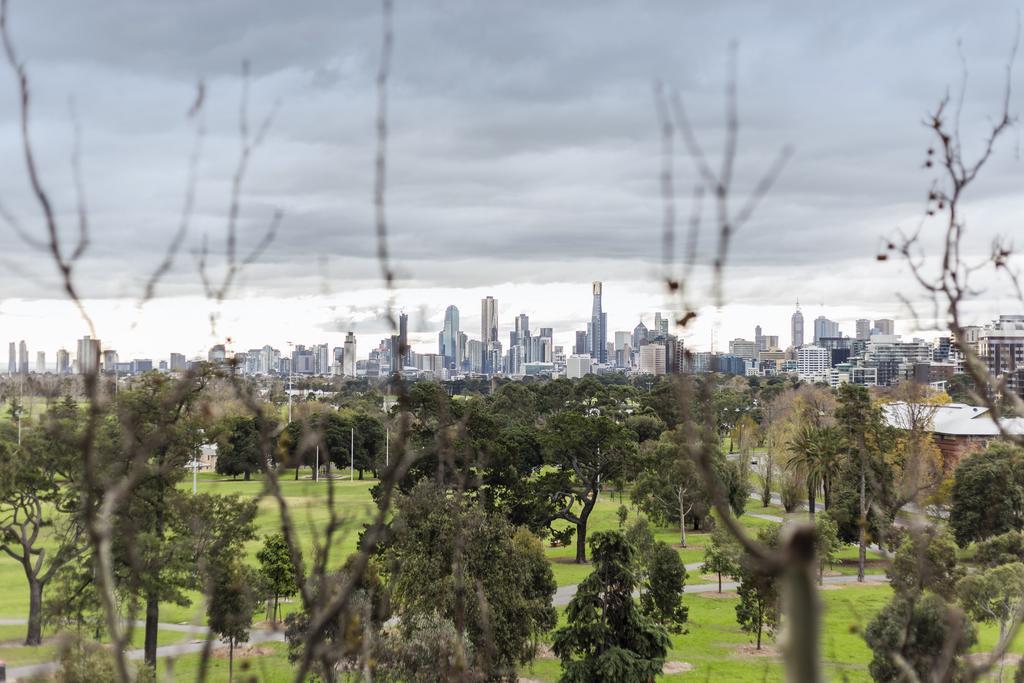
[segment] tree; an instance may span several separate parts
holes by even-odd
[[[833,565],[837,552],[842,547],[839,539],[837,526],[834,520],[828,512],[824,512],[815,516],[815,551],[819,565],[819,585],[823,584],[825,564]]]
[[[971,573],[961,578],[956,585],[956,593],[969,616],[978,621],[993,621],[998,623],[1000,639],[1005,635],[1007,625],[1014,616],[1019,613],[1024,597],[1024,563],[1014,562]]]
[[[1024,449],[996,442],[984,451],[973,453],[963,460],[955,471],[950,516],[950,525],[957,543],[962,547],[973,541],[977,541],[1008,532],[1024,529]]]
[[[29,611],[25,644],[32,646],[41,644],[44,590],[57,573],[87,551],[83,536],[84,531],[78,513],[79,499],[76,484],[80,484],[80,459],[76,457],[73,445],[80,432],[80,411],[70,398],[51,409],[43,426],[30,432],[22,448],[0,439],[0,549],[21,566],[29,588]]]
[[[399,627],[386,626],[374,651],[376,663],[375,679],[389,683],[431,683],[438,681],[474,680],[472,676],[472,664],[476,659],[476,652],[472,642],[459,632],[452,620],[436,613],[413,614]]]
[[[780,611],[779,596],[776,578],[757,567],[750,556],[744,556],[740,562],[737,591],[739,602],[735,608],[737,620],[742,630],[755,636],[756,640],[756,649],[761,649],[763,631],[774,633],[779,621]],[[759,529],[758,539],[768,547],[777,547],[781,525],[773,524]]]
[[[265,536],[263,547],[258,550],[256,555],[260,568],[260,576],[262,580],[262,584],[267,591],[270,599],[271,624],[276,625],[279,612],[279,601],[281,597],[287,597],[295,594],[298,590],[298,583],[289,545],[281,533]]]
[[[946,648],[950,648],[953,655],[962,655],[976,642],[976,631],[966,616],[955,611],[951,613],[945,601],[934,593],[926,592],[922,594],[897,594],[872,620],[865,631],[865,639],[874,654],[868,669],[874,681],[901,681],[907,678],[897,659],[914,671],[919,680],[928,680],[935,666],[946,653]]]
[[[245,481],[250,481],[252,473],[265,471],[267,464],[267,457],[263,450],[261,442],[261,428],[260,421],[253,417],[235,416],[226,419],[219,429],[217,459],[215,469],[218,474],[235,477],[241,474]]]
[[[678,552],[662,541],[657,541],[644,561],[646,568],[646,579],[641,588],[640,602],[643,612],[670,631],[679,632],[688,617],[688,608],[682,604],[683,594],[687,572]]]
[[[500,677],[511,675],[519,665],[533,658],[535,638],[554,626],[557,614],[550,604],[557,586],[539,540],[525,530],[516,531],[500,516],[487,513],[479,503],[465,496],[454,496],[434,481],[420,480],[409,494],[398,497],[390,538],[381,551],[385,566],[401,568],[389,576],[388,584],[394,605],[404,618],[434,612],[465,626],[466,635],[478,652],[489,654],[487,660],[480,663],[484,673]]]
[[[577,563],[586,563],[586,538],[588,521],[605,481],[614,478],[622,466],[624,459],[636,448],[632,432],[604,416],[586,416],[572,412],[561,412],[549,419],[542,438],[548,462],[559,467],[561,489],[552,496],[557,506],[554,518],[566,520],[577,528]],[[573,510],[579,504],[579,513]]]
[[[975,547],[974,561],[983,566],[989,568],[1009,563],[1024,562],[1024,533],[1017,531],[1011,531],[977,543]]]
[[[566,625],[554,633],[553,649],[563,665],[560,681],[567,683],[588,683],[592,681],[606,680],[624,683],[646,683],[661,673],[670,642],[666,631],[641,612],[633,602],[632,594],[636,584],[631,568],[634,550],[620,532],[597,532],[591,539],[594,570],[579,586],[566,611]]]
[[[943,529],[936,526],[908,532],[899,546],[887,571],[891,585],[896,592],[909,594],[923,592],[926,588],[950,601],[955,597],[957,580],[963,575],[963,571],[957,565],[957,555],[956,546],[951,536]]]
[[[696,465],[685,453],[678,442],[682,436],[677,432],[672,434],[666,433],[653,447],[645,449],[649,457],[635,483],[631,495],[632,502],[654,520],[663,523],[678,523],[680,527],[680,545],[686,548],[686,521],[688,516],[695,530],[702,527],[712,508],[712,502],[703,477]],[[714,470],[723,489],[726,493],[731,508],[736,515],[742,515],[749,493],[749,489],[737,467],[719,454],[713,460]]]
[[[207,617],[210,630],[229,643],[229,681],[233,680],[233,656],[235,645],[248,639],[257,602],[253,588],[257,579],[253,570],[240,562],[237,557],[219,557],[213,565],[207,608]]]
[[[819,488],[822,490],[825,510],[829,509],[831,486],[837,471],[839,454],[843,446],[841,434],[835,427],[816,427],[806,424],[792,439],[789,445],[790,451],[793,455],[787,464],[787,468],[795,469],[804,473],[807,490],[808,509],[812,516],[815,512],[816,495]]]
[[[722,575],[735,576],[739,574],[742,549],[735,537],[722,525],[718,525],[713,530],[704,550],[704,563],[701,568],[701,572],[718,574],[718,592],[722,593]]]

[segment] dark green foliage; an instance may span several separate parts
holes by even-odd
[[[437,681],[474,681],[483,680],[483,676],[471,667],[476,655],[473,644],[460,634],[451,620],[434,612],[409,616],[402,628],[386,628],[374,652],[376,663],[375,680],[391,683],[433,683]]]
[[[634,550],[621,532],[600,532],[592,535],[591,542],[594,570],[581,584],[566,610],[567,625],[554,633],[553,648],[562,663],[561,682],[588,683],[599,681],[616,681],[622,683],[646,683],[661,673],[670,642],[666,631],[641,612],[633,602],[632,593],[636,585],[632,569]]]
[[[931,527],[907,534],[895,554],[891,565],[887,571],[893,589],[898,593],[916,593],[928,589],[948,600],[954,599],[956,582],[963,574],[963,570],[957,566],[957,548],[952,538],[943,528]]]
[[[242,474],[247,482],[252,474],[266,470],[268,456],[265,452],[261,440],[261,424],[255,417],[229,417],[219,430],[216,472],[223,475],[235,477]]]
[[[960,463],[955,472],[952,493],[952,507],[950,515],[950,525],[957,543],[962,546],[1011,531],[1018,531],[1024,528],[1024,449],[997,442],[984,451],[971,454]]]
[[[700,571],[707,573],[716,573],[718,578],[718,592],[722,591],[722,575],[735,576],[740,572],[740,563],[742,556],[742,549],[737,540],[725,526],[720,525],[715,527],[704,549],[704,563]]]
[[[256,555],[260,570],[261,585],[267,591],[272,623],[276,623],[279,610],[279,598],[293,596],[298,590],[297,578],[289,547],[282,533],[265,536],[263,545]]]
[[[554,627],[557,612],[550,606],[556,585],[539,540],[524,530],[517,532],[502,517],[486,513],[481,505],[465,497],[452,495],[432,481],[424,480],[397,500],[390,539],[381,552],[386,566],[398,568],[388,579],[392,600],[404,618],[436,612],[454,622],[462,614],[467,636],[478,654],[476,667],[491,675],[506,676],[533,657],[535,638]]]
[[[248,641],[249,633],[257,604],[257,598],[254,589],[257,579],[255,571],[250,567],[243,565],[237,557],[223,556],[212,563],[211,584],[207,606],[207,619],[210,630],[229,644],[229,681],[233,671],[233,654],[236,643]]]
[[[779,622],[780,606],[777,578],[765,572],[748,556],[742,556],[739,568],[737,592],[740,601],[735,608],[738,623],[743,630],[754,635],[757,649],[761,648],[763,632],[774,633]],[[762,528],[758,531],[758,539],[767,546],[773,548],[778,547],[781,525],[773,524]]]
[[[865,632],[865,640],[874,653],[869,669],[873,680],[881,682],[906,680],[905,675],[893,659],[897,653],[916,673],[920,680],[930,680],[931,672],[942,657],[947,638],[955,637],[954,653],[962,656],[976,641],[976,630],[961,612],[954,622],[949,617],[959,613],[949,611],[947,603],[938,595],[927,592],[922,594],[898,594],[872,619]]]
[[[1010,531],[977,543],[975,548],[974,561],[986,567],[994,567],[999,565],[1017,562],[1024,562],[1024,533],[1017,531]]]
[[[685,567],[678,553],[666,543],[658,541],[653,546],[644,561],[646,569],[646,578],[641,589],[641,604],[643,612],[671,631],[680,632],[688,616],[688,610],[682,603],[685,581],[687,574]]]

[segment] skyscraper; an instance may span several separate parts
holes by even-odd
[[[641,345],[647,342],[649,336],[647,327],[646,327],[641,320],[635,328],[634,327],[632,342],[633,350],[635,351],[640,348]]]
[[[480,362],[481,372],[488,374],[495,372],[495,368],[490,367],[489,356],[493,344],[498,342],[498,315],[497,300],[490,295],[481,300],[481,357]]]
[[[19,342],[18,365],[18,372],[23,375],[28,374],[29,370],[28,351],[26,342],[23,340]]]
[[[60,348],[56,354],[56,370],[58,375],[66,375],[70,373],[70,354],[66,349]]]
[[[515,321],[514,337],[516,345],[525,345],[527,339],[531,336],[529,326],[529,319],[527,314],[523,313],[516,316]]]
[[[460,326],[460,319],[458,307],[451,305],[446,308],[443,328],[439,335],[439,355],[443,357],[444,361],[445,367],[450,369],[455,367],[457,363],[458,353],[457,345]]]
[[[867,319],[858,319],[856,322],[856,331],[855,333],[856,339],[866,341],[870,338],[871,325],[871,321]]]
[[[834,338],[839,337],[839,327],[837,322],[829,320],[823,316],[818,316],[814,321],[814,332],[813,343],[817,345],[822,338]]]
[[[45,374],[46,370],[45,355],[45,351],[38,351],[37,354],[36,364],[36,368],[35,372],[38,374]]]
[[[874,321],[874,328],[877,329],[878,333],[882,335],[895,335],[894,320],[890,319],[879,319]]]
[[[762,338],[762,329],[760,325],[755,325],[754,336],[755,350],[758,351],[764,350]]]
[[[77,341],[77,361],[79,374],[90,374],[95,373],[99,370],[100,352],[101,347],[99,339],[93,339],[88,335]],[[221,348],[223,352],[223,346]]]
[[[356,371],[357,346],[355,334],[351,331],[347,333],[344,343],[343,364],[343,372],[346,377],[356,377]]]
[[[804,344],[804,322],[798,300],[796,304],[796,309],[791,318],[791,345],[794,349],[798,348]]]
[[[396,367],[399,370],[408,365],[411,365],[411,348],[409,344],[408,329],[408,315],[404,312],[399,315],[399,348],[397,351],[399,361]]]
[[[8,374],[13,375],[17,373],[17,358],[16,345],[13,341],[9,343],[9,351]]]
[[[590,342],[590,355],[598,363],[607,363],[607,319],[602,309],[602,283],[595,280],[592,284],[592,291],[593,297]]]

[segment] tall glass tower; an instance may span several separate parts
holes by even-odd
[[[593,299],[590,342],[590,356],[599,363],[607,363],[607,319],[602,309],[602,283],[595,280],[592,284]]]

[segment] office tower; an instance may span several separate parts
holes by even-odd
[[[107,349],[102,352],[102,356],[101,367],[102,371],[109,373],[114,373],[119,360],[117,351]]]
[[[640,349],[638,365],[640,374],[662,375],[666,373],[666,347],[658,342],[651,344],[646,344]]]
[[[515,317],[515,328],[512,333],[515,345],[525,344],[526,340],[530,338],[531,334],[529,326],[529,319],[527,314],[523,313]]]
[[[130,369],[131,374],[136,375],[145,373],[153,370],[153,364],[151,359],[136,359],[132,361],[131,360]]]
[[[399,330],[401,367],[411,366],[415,364],[412,361],[412,351],[409,339],[408,320],[408,314],[401,313],[399,319]]]
[[[809,379],[811,380],[823,378],[831,367],[829,350],[815,345],[808,345],[797,349],[797,368],[799,376],[803,379]]]
[[[592,284],[592,296],[593,294],[590,343],[590,355],[597,363],[607,363],[606,345],[607,341],[607,319],[602,310],[602,283],[595,280]]]
[[[762,329],[760,325],[756,325],[754,331],[754,339],[755,347],[756,351],[764,350],[762,336]]]
[[[589,354],[573,354],[566,361],[566,377],[569,379],[577,379],[591,373],[594,360]]]
[[[325,343],[321,343],[314,346],[314,356],[315,370],[314,374],[321,375],[326,375],[330,374],[330,352],[329,345]]]
[[[70,373],[70,355],[66,349],[61,348],[56,353],[56,370],[57,374],[62,376]]]
[[[456,353],[455,364],[456,369],[465,370],[468,359],[467,345],[468,343],[468,335],[461,331],[457,333]]]
[[[348,377],[356,377],[357,346],[356,337],[352,331],[347,333],[344,343],[344,351],[343,355],[344,365],[344,375]]]
[[[614,348],[616,352],[621,351],[628,345],[631,343],[631,333],[628,331],[614,331]]]
[[[1024,315],[1001,315],[999,319],[980,331],[979,340],[980,354],[992,377],[1005,382],[1006,390],[1024,398]]]
[[[757,348],[755,342],[739,338],[729,341],[729,351],[730,355],[749,360],[756,358]]]
[[[656,336],[667,337],[669,333],[669,319],[667,316],[663,316],[660,312],[655,313],[653,335]]]
[[[211,347],[208,353],[208,362],[216,364],[223,363],[226,361],[226,347],[222,344],[218,344]]]
[[[780,347],[779,335],[761,335],[761,347],[757,350],[762,351],[769,351],[781,348]]]
[[[467,356],[469,364],[469,371],[475,373],[482,373],[483,369],[482,365],[484,358],[484,349],[483,344],[479,341],[471,338],[467,343]]]
[[[38,351],[36,359],[36,367],[35,372],[38,374],[45,374],[46,370],[45,363],[45,351]]]
[[[183,354],[171,352],[169,360],[169,370],[173,372],[184,372],[187,368],[186,358]]]
[[[101,347],[100,340],[91,338],[90,336],[85,336],[77,342],[77,356],[78,372],[84,375],[96,373],[99,369]]]
[[[894,326],[894,320],[890,319],[879,319],[874,321],[874,327],[878,332],[878,334],[885,335],[895,335]]]
[[[9,342],[9,349],[8,374],[13,375],[17,373],[17,354],[15,342]]]
[[[804,322],[802,314],[800,310],[799,302],[797,300],[796,309],[791,318],[791,346],[795,349],[803,345],[804,341]]]
[[[19,344],[19,357],[18,370],[20,374],[28,374],[29,370],[28,351],[26,342],[23,339]]]
[[[491,368],[489,364],[490,351],[492,350],[491,344],[498,342],[498,314],[497,301],[491,295],[481,300],[481,372],[488,374],[492,373],[495,369]]]
[[[444,324],[439,336],[439,355],[443,357],[445,365],[449,369],[455,367],[458,361],[458,336],[460,332],[460,321],[459,310],[455,305],[450,305],[445,309]]]
[[[817,345],[822,338],[837,338],[840,336],[838,323],[828,319],[823,316],[818,316],[814,321],[814,330],[813,343]]]
[[[575,343],[573,349],[573,353],[577,355],[589,353],[589,349],[587,335],[586,331],[579,330],[575,332]]]
[[[634,351],[638,349],[648,341],[648,330],[641,320],[634,329],[633,334],[632,344]]]
[[[871,327],[871,321],[867,319],[856,319],[856,330],[855,335],[857,340],[867,341],[870,337]]]

